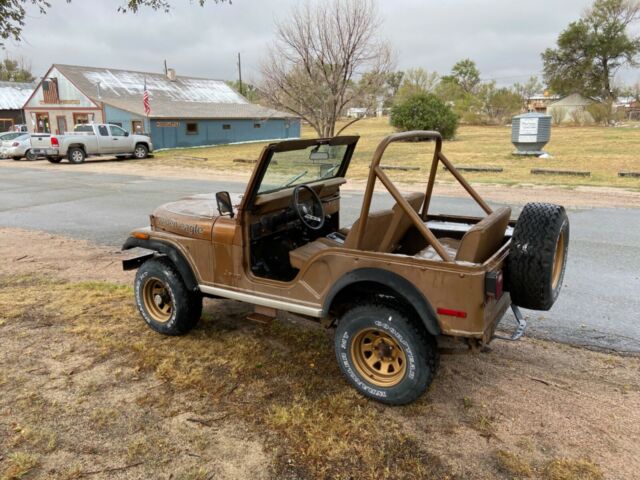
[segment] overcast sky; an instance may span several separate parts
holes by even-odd
[[[236,54],[242,53],[243,77],[256,82],[259,78],[259,66],[267,45],[274,39],[274,20],[285,18],[296,0],[234,0],[232,5],[211,3],[202,8],[186,0],[173,0],[174,9],[168,14],[146,10],[134,15],[117,13],[117,8],[125,0],[73,0],[70,5],[63,0],[52,0],[53,7],[46,16],[30,10],[22,43],[7,42],[5,49],[13,56],[21,56],[31,63],[34,74],[41,77],[52,63],[60,63],[161,72],[164,58],[179,74],[225,79],[236,79]],[[379,35],[390,42],[396,52],[398,69],[420,67],[446,74],[458,59],[470,58],[476,61],[484,79],[496,79],[501,85],[525,80],[532,74],[541,74],[540,52],[554,44],[559,32],[581,15],[590,0],[541,0],[531,1],[509,0],[379,0],[379,9],[383,24]],[[620,76],[627,82],[640,81],[640,70],[628,70]]]

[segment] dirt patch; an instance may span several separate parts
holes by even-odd
[[[5,259],[0,275],[0,478],[25,472],[27,478],[177,478],[469,478],[636,479],[640,463],[640,359],[604,354],[528,338],[516,344],[496,342],[489,353],[443,355],[440,370],[430,391],[415,404],[394,409],[362,398],[342,380],[332,351],[331,332],[283,315],[268,328],[245,322],[247,306],[231,301],[207,301],[202,323],[188,336],[168,339],[148,330],[132,305],[132,292],[113,264],[96,273],[94,259],[106,262],[112,250],[95,247],[83,258],[61,247],[67,239],[16,230],[0,230],[1,258]],[[31,262],[16,267],[13,255],[28,243],[33,257]],[[77,279],[82,270],[95,276],[92,281]],[[72,255],[76,265],[70,268],[67,257]]]

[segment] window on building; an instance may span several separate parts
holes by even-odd
[[[137,120],[133,120],[131,123],[132,127],[131,132],[134,134],[143,134],[144,132],[144,126],[142,121]]]
[[[229,130],[231,129],[231,125],[229,124],[223,124],[222,127],[223,130]]]
[[[198,123],[196,122],[187,122],[186,125],[186,134],[189,135],[197,135],[198,133]]]
[[[99,134],[102,136],[109,136],[109,132],[107,127],[104,125],[100,125],[98,128]]]
[[[253,127],[256,128],[261,128],[261,124],[259,123],[254,123]]]
[[[89,122],[89,115],[85,113],[73,113],[74,126],[75,125],[79,125],[88,124]]]

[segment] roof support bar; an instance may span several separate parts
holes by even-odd
[[[393,197],[428,243],[434,248],[443,261],[449,262],[453,260],[442,245],[428,227],[426,222],[439,162],[443,164],[470,195],[488,215],[493,212],[489,206],[462,176],[441,151],[442,145],[442,138],[439,132],[433,131],[410,131],[390,135],[383,139],[374,153],[365,191],[358,230],[356,234],[356,248],[360,250],[366,227],[376,180],[380,179],[384,186]],[[417,138],[434,140],[436,144],[430,171],[424,203],[420,215],[416,213],[400,192],[379,165],[382,157],[389,144],[393,142]]]

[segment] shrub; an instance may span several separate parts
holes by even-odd
[[[458,124],[458,118],[449,106],[436,96],[429,93],[421,93],[409,97],[405,100],[393,106],[391,110],[391,125],[402,131],[417,130],[435,130],[440,132],[443,138],[448,139],[452,138],[455,134]]]

